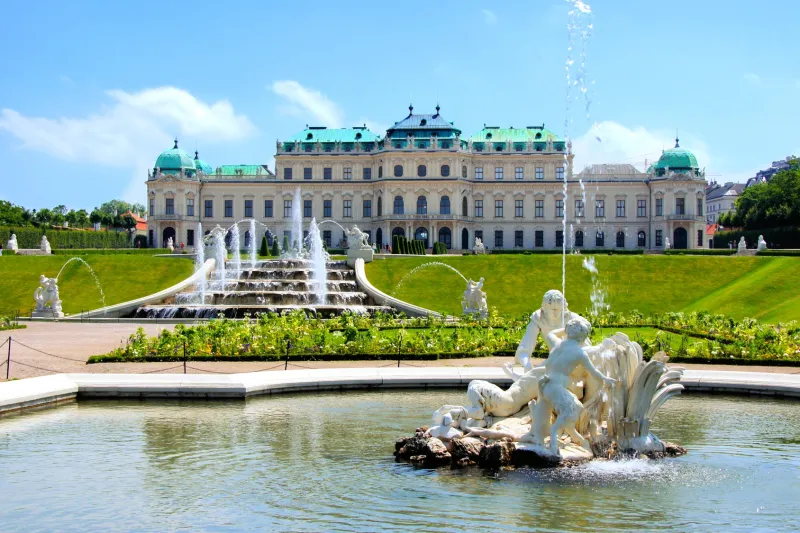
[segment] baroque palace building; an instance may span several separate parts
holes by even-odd
[[[573,175],[571,146],[543,125],[505,128],[487,126],[471,136],[462,136],[462,131],[441,116],[438,104],[434,114],[414,114],[412,105],[407,116],[389,128],[381,138],[364,126],[336,129],[312,126],[276,145],[274,173],[267,165],[223,165],[214,169],[195,154],[194,160],[176,145],[159,156],[147,179],[149,245],[163,247],[169,237],[192,248],[197,241],[198,222],[206,234],[216,225],[227,227],[238,221],[257,220],[257,244],[268,229],[279,238],[291,234],[293,211],[302,210],[304,224],[329,220],[347,227],[357,224],[377,246],[390,245],[393,234],[424,240],[429,248],[438,240],[455,250],[471,250],[476,236],[490,249],[550,249],[562,247],[562,221],[566,210],[567,246],[577,249],[663,249],[668,238],[673,248],[703,247],[705,180],[694,155],[678,146],[665,152],[645,173],[630,165],[593,165]],[[342,229],[333,223],[320,226],[329,247],[340,247],[345,239]],[[249,242],[248,223],[240,227],[245,247]],[[294,196],[300,188],[300,206]]]

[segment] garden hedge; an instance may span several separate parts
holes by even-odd
[[[62,229],[39,227],[7,227],[0,227],[0,242],[5,247],[12,233],[16,235],[19,248],[24,249],[36,249],[40,247],[42,235],[46,235],[52,249],[62,248],[80,249],[97,248],[132,248],[132,241],[127,233],[114,231],[99,231]]]
[[[52,250],[53,255],[69,255],[73,256],[80,255],[144,255],[167,254],[171,253],[168,249],[162,248],[148,248],[106,249],[91,249],[56,249]]]
[[[733,241],[737,243],[743,235],[749,248],[755,248],[758,242],[759,235],[762,235],[770,248],[785,249],[800,249],[800,228],[791,226],[753,230],[733,230],[717,232],[714,236],[714,248],[728,248],[729,242]]]
[[[731,256],[736,254],[738,250],[725,248],[726,249],[683,249],[679,250],[675,249],[665,250],[664,255],[706,255],[727,256]]]

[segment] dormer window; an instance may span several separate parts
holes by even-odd
[[[311,140],[313,138],[313,134],[312,133],[308,133],[306,137],[307,140]]]
[[[420,122],[421,127],[422,126],[425,126],[427,124],[427,120],[426,119],[422,119]]]
[[[362,138],[362,134],[357,132],[355,136],[356,140],[360,140]]]
[[[487,133],[485,138],[488,139],[492,139],[492,135],[491,133]]]
[[[535,139],[540,139],[542,138],[542,134],[540,132],[535,134]]]

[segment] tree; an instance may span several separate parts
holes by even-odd
[[[800,161],[795,160],[790,162],[790,167],[775,174],[769,182],[763,183],[746,188],[736,201],[736,210],[730,218],[731,226],[743,227],[747,230],[753,230],[800,225]]]
[[[284,235],[282,248],[284,253],[289,253],[290,249],[289,244],[289,239],[288,235]]]
[[[85,209],[81,209],[75,212],[76,218],[76,223],[79,227],[83,228],[87,226],[89,222],[89,215]]]
[[[269,255],[269,249],[268,247],[266,235],[265,234],[262,238],[259,254],[264,257],[268,257]]]
[[[273,242],[271,251],[271,255],[275,257],[280,257],[280,251],[278,243],[277,238],[273,238]]]
[[[122,225],[129,234],[132,239],[136,231],[136,227],[137,221],[129,214],[122,218]]]
[[[95,208],[91,213],[89,217],[90,222],[93,224],[99,224],[103,222],[103,214],[99,209]]]
[[[44,226],[50,225],[52,218],[52,211],[47,208],[43,208],[36,213],[35,218],[36,222],[40,225],[46,225]]]

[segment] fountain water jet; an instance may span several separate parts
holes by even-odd
[[[255,266],[257,262],[256,234],[256,227],[255,220],[251,218],[250,223],[249,231],[250,239],[249,245],[250,245],[249,253],[250,251],[250,262],[251,266]]]
[[[205,245],[202,230],[202,224],[198,222],[197,227],[197,234],[195,248],[196,251],[195,266],[196,271],[202,268],[205,262]],[[206,280],[204,277],[198,284],[198,291],[200,294],[201,303],[205,303]]]
[[[62,266],[58,273],[55,277],[56,281],[58,280],[65,267],[73,261],[77,261],[83,264],[89,271],[94,280],[96,286],[100,294],[102,305],[102,307],[106,307],[105,296],[96,273],[86,261],[78,257],[74,257],[67,260]]]
[[[215,251],[215,258],[216,262],[214,275],[218,282],[217,286],[221,290],[225,290],[227,253],[224,240],[226,232],[219,226],[216,226],[212,231],[212,235],[214,239]]]
[[[232,226],[231,231],[231,256],[233,275],[237,279],[241,272],[241,262],[240,239],[240,232],[239,232],[238,223]]]
[[[309,259],[311,263],[313,276],[313,289],[318,304],[326,304],[327,292],[327,262],[329,257],[324,248],[320,233],[314,217],[309,227],[308,245],[309,251]]]
[[[456,269],[450,265],[444,263],[438,262],[427,262],[413,269],[406,274],[398,283],[395,287],[391,294],[394,296],[406,280],[407,279],[418,272],[426,268],[433,267],[443,267],[448,269],[454,272],[460,276],[464,282],[468,282],[467,278]]]
[[[292,213],[292,234],[290,240],[290,246],[291,250],[290,254],[292,258],[298,258],[302,252],[303,231],[302,226],[302,205],[301,190],[298,186],[295,190]]]

